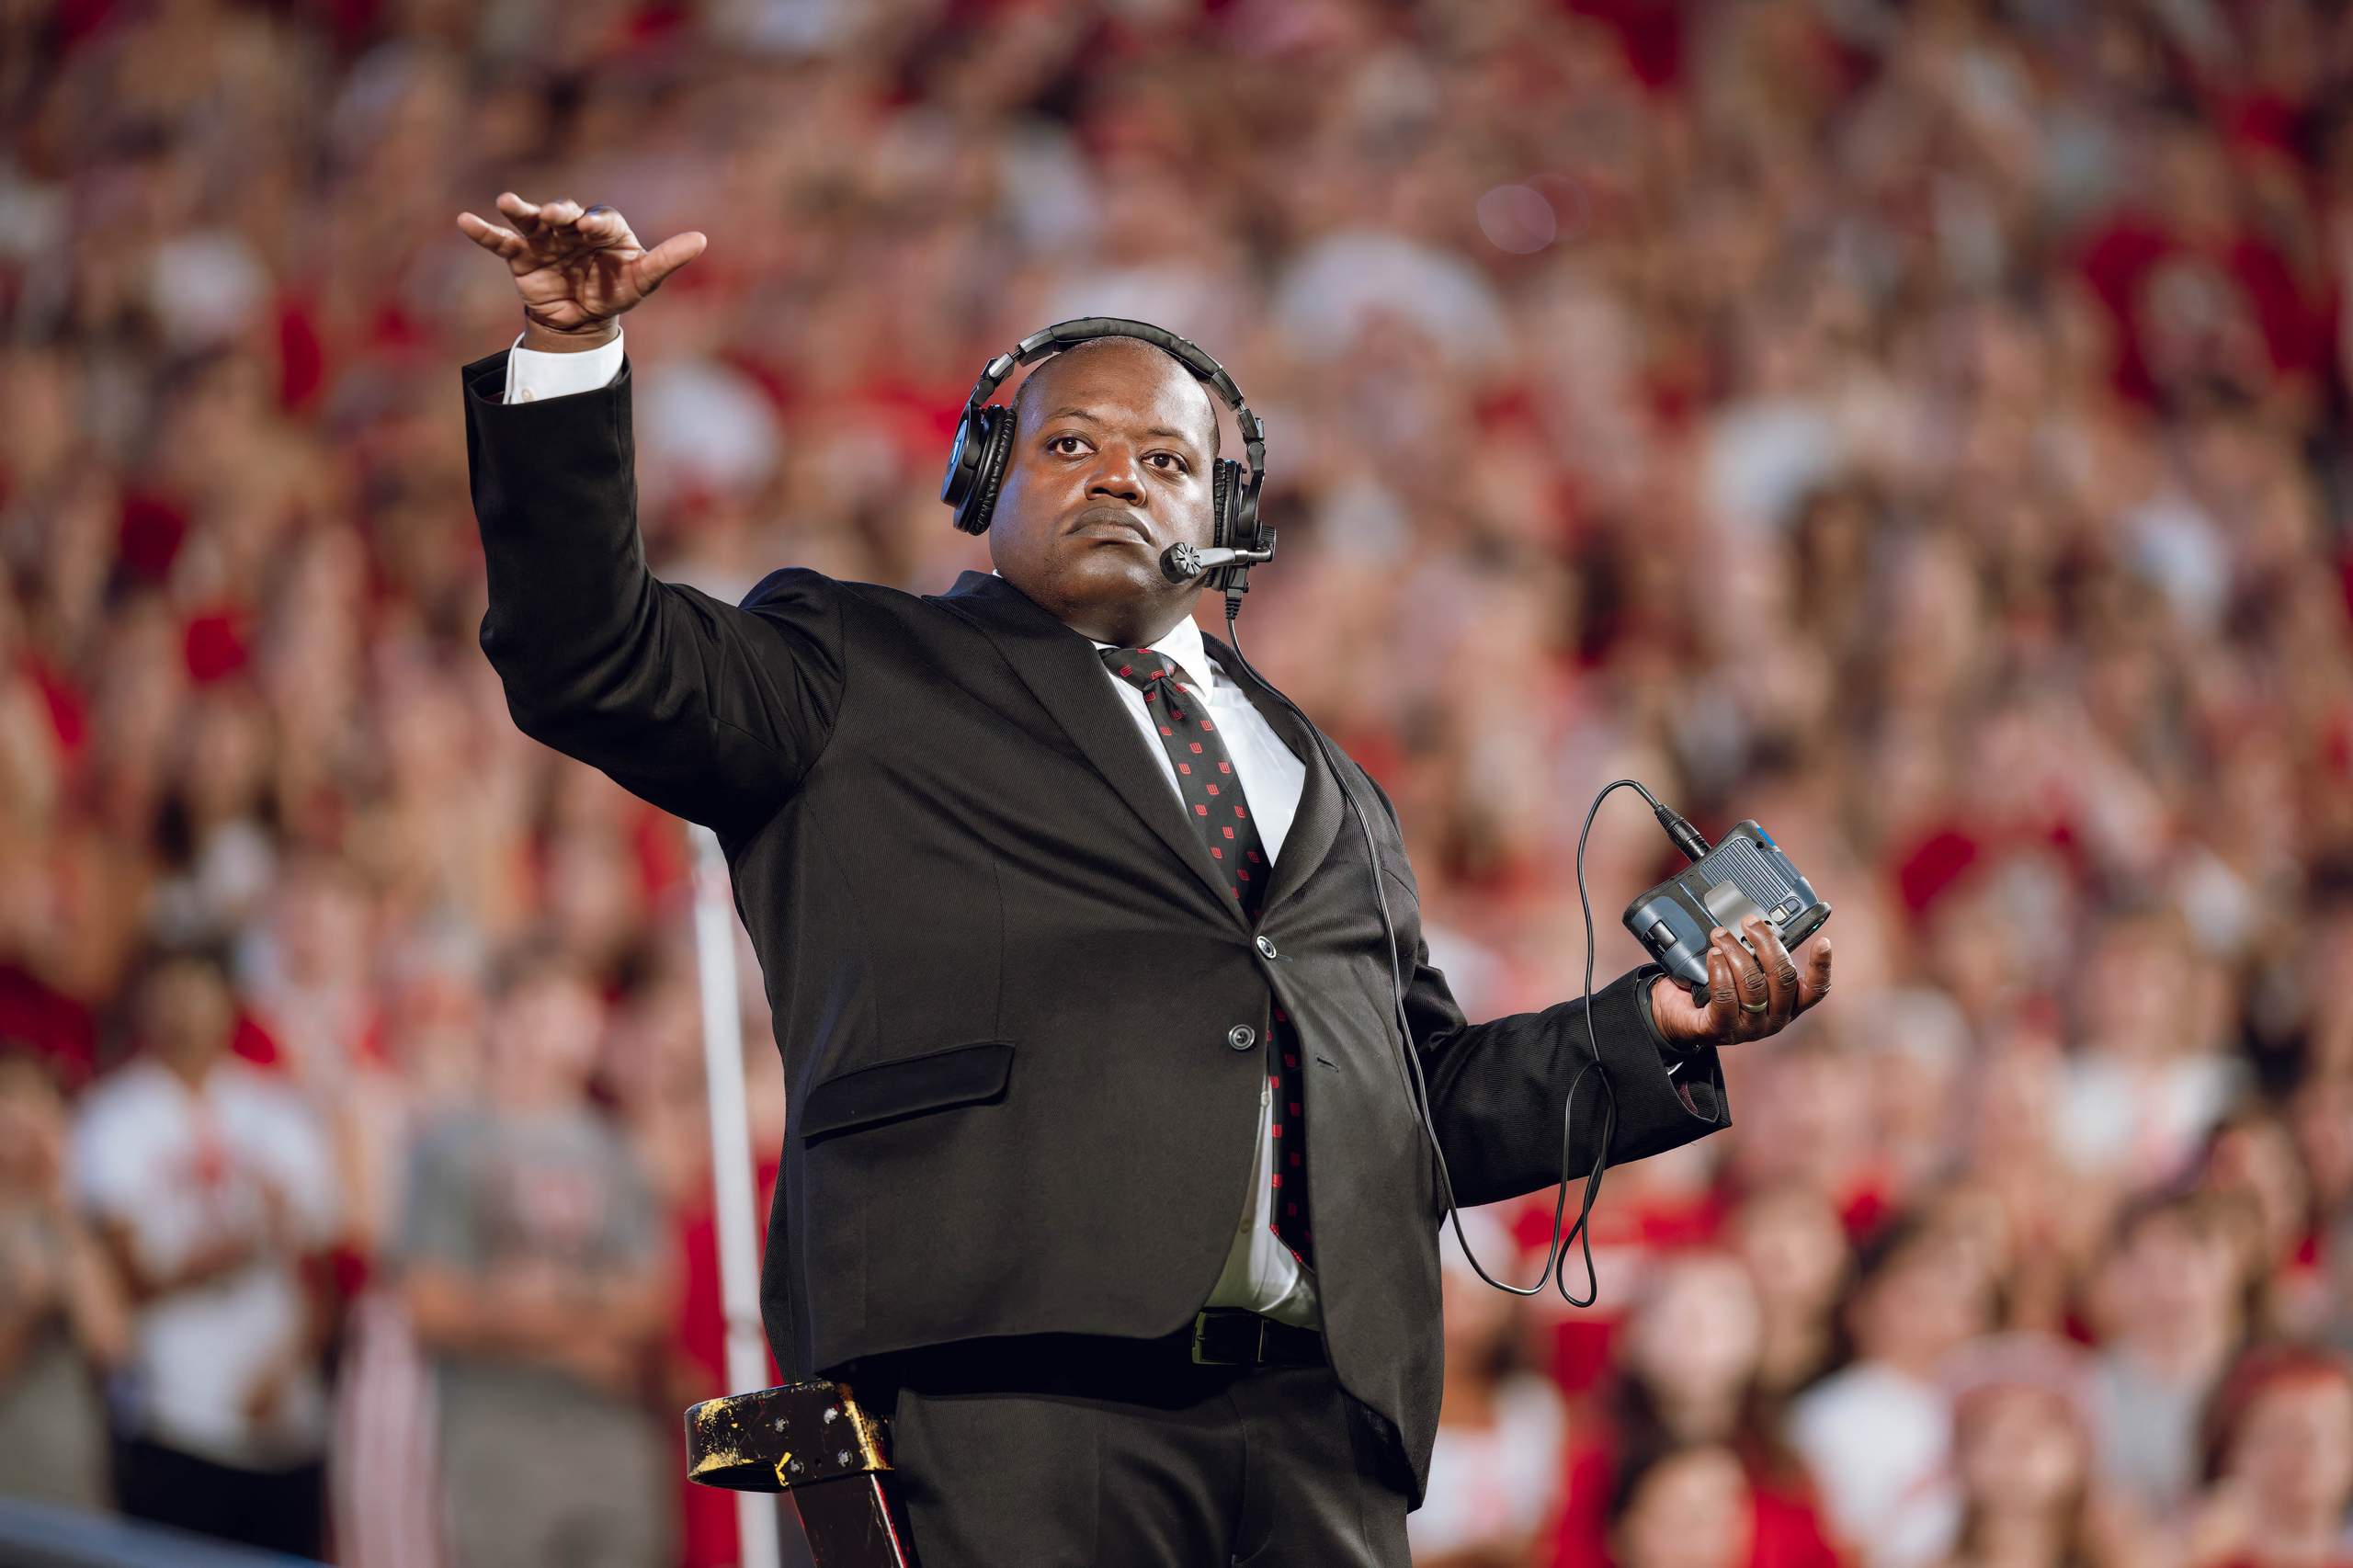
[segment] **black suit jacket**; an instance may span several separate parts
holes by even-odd
[[[1215,1284],[1248,1195],[1271,1007],[1285,1007],[1308,1050],[1306,1123],[1320,1298],[1330,1357],[1340,1383],[1391,1423],[1418,1504],[1436,1431],[1441,1361],[1435,1168],[1409,1104],[1371,877],[1343,790],[1370,823],[1394,921],[1412,1028],[1459,1200],[1484,1204],[1558,1181],[1563,1097],[1586,1050],[1579,1002],[1467,1024],[1423,943],[1415,880],[1386,795],[1346,756],[1336,778],[1301,723],[1211,636],[1206,643],[1307,767],[1302,797],[1254,929],[1221,886],[1090,643],[995,575],[968,571],[938,597],[781,568],[734,606],[649,574],[635,521],[630,369],[596,392],[505,405],[503,353],[463,367],[472,493],[487,558],[489,606],[479,634],[519,728],[670,812],[716,830],[763,973],[789,1089],[789,1118],[761,1285],[767,1337],[790,1375],[836,1372],[859,1357],[944,1342],[1051,1331],[1154,1337],[1183,1327]],[[1636,1004],[1647,964],[1597,993],[1592,1023],[1617,1105],[1613,1161],[1674,1147],[1728,1123],[1713,1051],[1688,1058],[1679,1096]],[[1590,1162],[1603,1097],[1590,1080],[1576,1102],[1577,1173]]]

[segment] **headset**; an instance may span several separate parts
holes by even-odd
[[[1048,326],[988,361],[963,406],[941,488],[940,500],[954,508],[953,527],[967,534],[982,535],[990,522],[1013,444],[1013,410],[987,403],[1014,369],[1098,337],[1137,337],[1171,354],[1234,412],[1250,463],[1248,474],[1233,460],[1219,459],[1212,476],[1212,562],[1188,545],[1174,546],[1161,558],[1163,574],[1175,583],[1195,580],[1224,593],[1228,641],[1244,670],[1291,710],[1316,744],[1358,828],[1384,934],[1397,1035],[1408,1074],[1405,1086],[1433,1159],[1445,1211],[1466,1258],[1481,1280],[1516,1296],[1534,1296],[1552,1278],[1564,1301],[1584,1308],[1598,1298],[1588,1225],[1615,1129],[1615,1096],[1606,1071],[1602,1074],[1604,1099],[1598,1141],[1574,1225],[1563,1236],[1575,1098],[1586,1074],[1601,1064],[1591,1016],[1596,939],[1584,877],[1585,838],[1604,797],[1631,779],[1610,784],[1594,801],[1579,839],[1577,872],[1587,932],[1585,1002],[1588,1053],[1573,1080],[1563,1108],[1562,1176],[1547,1260],[1533,1284],[1522,1288],[1495,1278],[1481,1266],[1464,1235],[1445,1156],[1429,1111],[1427,1087],[1413,1039],[1397,955],[1398,942],[1377,850],[1365,812],[1324,736],[1291,699],[1260,676],[1243,653],[1235,624],[1250,566],[1271,558],[1276,534],[1259,517],[1259,497],[1265,476],[1265,430],[1229,373],[1190,341],[1150,324],[1128,318],[1086,316]],[[1581,1242],[1588,1291],[1583,1301],[1570,1295],[1564,1274],[1569,1239]]]
[[[1012,407],[987,403],[1013,370],[1093,339],[1120,336],[1139,338],[1166,351],[1233,411],[1249,461],[1248,473],[1232,459],[1218,459],[1212,470],[1212,548],[1232,548],[1270,557],[1276,534],[1259,520],[1259,497],[1265,472],[1264,424],[1249,408],[1231,375],[1192,342],[1148,323],[1119,317],[1086,317],[1062,322],[1033,334],[987,363],[966,401],[955,435],[940,493],[941,501],[954,508],[953,527],[977,536],[988,528],[1012,448],[1015,420]],[[1246,564],[1211,569],[1205,586],[1246,591]]]

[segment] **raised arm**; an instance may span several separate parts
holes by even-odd
[[[678,815],[726,831],[755,827],[791,793],[824,745],[844,686],[838,585],[813,571],[775,572],[740,607],[652,576],[636,518],[630,369],[625,358],[608,383],[570,394],[507,402],[506,352],[463,367],[470,481],[485,553],[489,602],[479,634],[521,731],[598,768],[638,795]],[[463,212],[460,229],[508,264],[525,312],[522,348],[537,353],[586,353],[617,342],[620,318],[704,248],[704,235],[689,231],[646,250],[617,211],[563,201],[536,206],[509,192],[497,202],[504,226]]]

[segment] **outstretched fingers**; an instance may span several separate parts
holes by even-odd
[[[514,273],[530,319],[554,330],[574,331],[580,323],[609,320],[630,310],[706,249],[708,237],[697,230],[680,233],[648,251],[619,211],[604,202],[585,208],[569,197],[537,204],[510,190],[500,193],[494,205],[503,225],[469,211],[459,214],[458,226],[474,244],[505,258]]]
[[[526,248],[525,242],[512,230],[490,223],[471,211],[461,211],[457,217],[457,225],[470,240],[485,249],[507,258],[522,254]]]
[[[543,203],[533,203],[510,191],[501,193],[495,205],[527,244],[542,252],[563,242],[582,237],[580,228],[583,210],[577,202],[568,198]]]
[[[701,254],[707,245],[707,236],[699,231],[688,231],[673,236],[645,254],[638,262],[638,281],[642,292],[651,293],[669,276]]]

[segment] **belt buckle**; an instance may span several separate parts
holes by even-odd
[[[1207,1353],[1210,1324],[1213,1320],[1210,1312],[1206,1310],[1196,1314],[1191,1348],[1191,1360],[1195,1365],[1262,1366],[1267,1363],[1267,1337],[1273,1321],[1261,1314],[1251,1314],[1255,1324],[1255,1335],[1246,1355],[1224,1356]],[[1214,1321],[1231,1321],[1230,1317]]]

